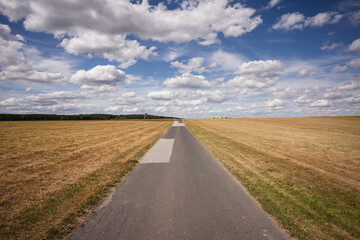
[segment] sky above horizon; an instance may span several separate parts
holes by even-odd
[[[331,1],[313,0],[248,0],[238,1],[216,0],[189,1],[173,0],[162,1],[86,0],[82,1],[72,0],[0,0],[0,113],[19,113],[82,114],[95,113],[118,114],[148,114],[189,118],[234,117],[278,117],[360,115],[360,1],[354,0]]]

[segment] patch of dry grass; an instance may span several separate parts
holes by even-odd
[[[309,118],[219,119],[193,119],[185,120],[186,125],[191,131],[213,154],[247,189],[276,220],[294,237],[300,239],[360,239],[360,117],[315,117]]]
[[[0,239],[26,239],[61,238],[76,225],[76,219],[97,203],[108,193],[110,188],[120,181],[131,169],[145,152],[161,137],[171,125],[173,121],[148,121],[81,121],[27,122],[0,122]]]

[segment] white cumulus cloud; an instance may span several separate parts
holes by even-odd
[[[337,65],[332,68],[331,69],[332,72],[343,72],[347,70],[349,68],[345,65],[343,66]]]
[[[151,55],[156,55],[155,51],[156,47],[147,48],[141,45],[135,40],[126,40],[126,36],[120,34],[110,35],[100,34],[92,31],[88,31],[90,32],[83,33],[78,36],[63,39],[60,45],[69,53],[76,55],[83,53],[93,53],[98,56],[101,56],[111,61],[115,61],[120,62],[122,68],[126,68],[136,63],[136,59],[140,58],[143,59],[147,59]]]
[[[276,72],[284,71],[285,67],[281,61],[277,60],[259,60],[255,61],[251,61],[240,64],[235,74],[239,74],[225,83],[222,84],[223,87],[241,87],[253,89],[267,89],[275,86],[275,84],[279,79],[279,74]]]
[[[329,50],[329,51],[339,47],[342,46],[342,43],[334,43],[332,44],[325,44],[319,49],[324,50]]]
[[[295,89],[288,87],[288,88],[281,90],[276,90],[276,91],[272,93],[272,97],[273,96],[277,98],[284,99],[289,99],[293,98],[298,95],[298,91],[299,90]]]
[[[116,85],[116,82],[117,83],[125,81],[126,77],[125,73],[123,71],[116,69],[116,67],[112,65],[99,65],[87,71],[83,70],[80,70],[71,76],[70,81],[74,83],[80,83],[86,85]]]
[[[306,28],[308,26],[315,27],[320,27],[326,24],[335,24],[339,22],[342,19],[343,15],[335,12],[322,12],[324,13],[320,13],[312,17],[307,18],[304,24]]]
[[[360,49],[360,38],[355,40],[350,44],[350,45],[348,49],[350,50],[348,51],[359,51]]]
[[[34,68],[34,64],[32,60],[26,57],[24,53],[25,49],[23,36],[17,35],[12,35],[11,30],[9,26],[4,24],[0,24],[0,63],[1,69],[0,76],[0,80],[21,81],[43,83],[58,83],[66,81],[66,77],[61,73],[42,71],[36,71]]]
[[[272,28],[278,30],[282,30],[280,29],[287,31],[295,29],[303,29],[303,23],[305,19],[304,15],[298,12],[294,13],[290,13],[282,15],[280,19]]]
[[[266,9],[270,9],[279,4],[282,0],[270,0],[267,6],[266,5]]]
[[[157,100],[169,100],[175,97],[175,94],[173,92],[165,90],[161,91],[155,91],[149,92],[147,96],[152,99]]]
[[[194,75],[190,73],[183,73],[182,75],[170,78],[168,78],[162,83],[168,87],[175,88],[207,88],[211,87],[211,83],[206,80],[205,81],[205,76],[201,75]]]
[[[347,64],[347,65],[353,68],[360,68],[360,58],[357,58],[353,59],[345,64]]]
[[[284,65],[278,60],[270,60],[262,61],[264,60],[260,60],[256,61],[251,61],[240,64],[237,71],[234,73],[239,74],[252,74],[268,72],[274,72],[281,71],[284,67]]]
[[[217,34],[221,33],[226,37],[237,37],[252,31],[262,22],[261,16],[255,15],[256,10],[245,6],[239,3],[231,4],[229,0],[184,1],[175,9],[167,9],[166,5],[160,2],[156,5],[151,5],[148,0],[140,1],[129,1],[125,0],[113,1],[109,0],[103,1],[88,0],[80,1],[33,0],[0,0],[0,11],[12,21],[23,19],[25,30],[50,33],[62,40],[60,45],[70,54],[94,54],[119,63],[119,68],[126,68],[136,63],[138,59],[147,59],[152,55],[156,55],[155,47],[148,48],[142,45],[136,40],[128,40],[128,36],[134,36],[143,40],[151,40],[161,42],[171,42],[182,43],[194,40],[201,45],[209,45],[220,42]]]
[[[238,68],[239,65],[243,62],[244,62],[244,58],[243,57],[233,53],[228,52],[221,50],[217,50],[219,51],[214,52],[210,59],[214,63],[218,66],[225,70],[229,70],[233,71]]]
[[[81,88],[82,89],[91,91],[93,93],[102,93],[113,92],[117,89],[116,88],[115,86],[107,85],[82,85]]]
[[[9,98],[0,102],[0,106],[5,106],[10,108],[13,107],[20,109],[26,110],[42,109],[49,109],[54,106],[59,105],[63,106],[64,104],[77,102],[81,99],[85,99],[87,97],[83,94],[78,92],[58,91],[60,92],[54,92],[43,94],[33,95],[23,98]]]
[[[222,103],[232,98],[233,97],[231,93],[227,91],[223,91],[217,90],[213,92],[209,92],[205,94],[208,96],[206,98],[207,102],[212,103]]]
[[[179,72],[183,73],[188,72],[193,72],[202,73],[208,70],[203,66],[204,60],[204,58],[202,57],[195,57],[190,59],[189,59],[186,64],[178,61],[170,62],[171,66],[179,69]]]
[[[267,101],[266,104],[270,109],[276,109],[274,110],[281,109],[285,106],[283,106],[283,101],[280,99],[274,99]]]
[[[341,84],[338,88],[341,90],[353,90],[360,89],[360,80],[356,81],[348,81]]]
[[[358,11],[355,11],[349,14],[348,17],[351,22],[354,26],[358,26],[360,23],[360,10],[356,10]]]
[[[322,70],[320,69],[314,69],[302,68],[297,71],[297,76],[302,77],[308,77],[320,74],[321,72],[322,74]]]
[[[307,18],[302,14],[298,12],[294,12],[296,13],[288,13],[281,16],[279,20],[276,24],[274,24],[272,28],[278,30],[283,30],[288,31],[296,29],[302,30],[305,27],[321,27],[325,25],[326,24],[336,24],[342,19],[343,15],[336,12],[327,12],[319,13],[316,15],[312,17],[307,17]]]
[[[98,1],[90,0],[80,1],[32,0],[17,1],[12,4],[5,0],[1,0],[2,13],[14,20],[25,19],[24,24],[27,30],[48,32],[60,36],[68,35],[77,36],[83,32],[94,31],[100,34],[133,34],[142,39],[149,39],[162,42],[168,41],[183,42],[194,40],[206,45],[217,42],[217,33],[221,32],[227,37],[236,37],[251,31],[263,22],[260,16],[254,16],[256,10],[244,6],[239,3],[229,4],[229,0],[185,1],[176,9],[170,10],[163,4],[151,5],[145,0],[140,3],[123,0],[115,1]]]
[[[135,92],[131,91],[129,92],[123,93],[122,96],[124,98],[132,98],[136,97],[136,96]]]
[[[272,87],[274,87],[277,81],[279,80],[279,76],[276,74],[262,74],[258,75],[250,74],[248,75],[236,76],[225,83],[221,86],[228,87],[241,87],[253,89],[266,89]]]
[[[12,21],[16,21],[21,19],[27,16],[30,12],[30,6],[29,1],[19,0],[10,0],[12,1],[4,0],[0,0],[0,12],[4,15],[8,16],[11,22]]]
[[[317,100],[311,103],[310,106],[313,107],[324,107],[329,106],[329,101],[325,99],[319,99],[321,100]]]

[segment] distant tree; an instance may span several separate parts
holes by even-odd
[[[144,114],[145,115],[139,114],[122,115],[100,114],[91,114],[69,115],[65,115],[45,114],[0,114],[0,121],[33,121],[56,120],[113,120],[136,119],[174,119],[174,117],[169,117],[152,115]]]

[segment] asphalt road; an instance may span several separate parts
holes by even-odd
[[[191,134],[181,122],[175,123],[163,137],[142,159],[129,175],[116,187],[116,191],[107,198],[103,204],[86,219],[84,225],[73,232],[68,239],[169,239],[288,239],[288,237],[277,225],[260,207],[241,186],[210,154]]]

